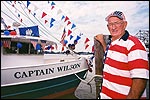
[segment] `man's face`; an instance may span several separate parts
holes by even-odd
[[[108,21],[108,22],[107,26],[109,31],[111,32],[109,33],[113,36],[111,37],[116,37],[120,38],[120,35],[121,37],[124,33],[127,23],[127,22],[122,20],[117,17],[110,17]]]

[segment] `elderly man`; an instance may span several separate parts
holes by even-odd
[[[129,34],[129,33],[126,29],[127,23],[126,19],[124,15],[121,11],[115,11],[106,17],[106,21],[108,22],[107,26],[111,36],[111,38],[107,45],[107,47],[102,34],[99,34],[95,36],[97,40],[101,42],[104,48],[105,54],[104,59],[103,78],[102,89],[100,95],[101,99],[141,99],[145,98],[146,100],[146,87],[147,81],[149,77],[148,56],[147,55],[145,45],[137,38]]]

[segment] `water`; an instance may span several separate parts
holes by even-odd
[[[90,83],[90,85],[88,85],[84,82],[81,81],[76,90],[74,93],[62,96],[56,99],[97,99],[95,98],[96,96],[96,91],[95,82],[93,79]],[[85,80],[87,82],[92,78],[94,74],[94,70],[91,72],[88,71],[87,76]]]

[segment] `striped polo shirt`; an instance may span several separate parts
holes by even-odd
[[[103,77],[102,92],[99,94],[101,95],[101,99],[118,99],[120,98],[125,99],[128,94],[131,87],[132,82],[132,78],[140,78],[149,79],[149,73],[148,60],[148,56],[146,50],[145,44],[140,41],[139,39],[133,36],[129,35],[128,31],[125,31],[125,34],[119,39],[112,42],[111,43],[107,53],[107,55],[104,66],[103,73],[104,79]],[[142,96],[142,98],[146,98],[146,88]]]

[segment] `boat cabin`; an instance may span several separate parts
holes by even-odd
[[[27,36],[12,35],[8,35],[5,33],[4,35],[4,32],[1,32],[1,53],[5,55],[8,54],[36,54],[34,55],[40,54],[44,54],[44,49],[47,44],[51,45],[55,44],[54,42],[50,41],[48,41],[39,37]]]

